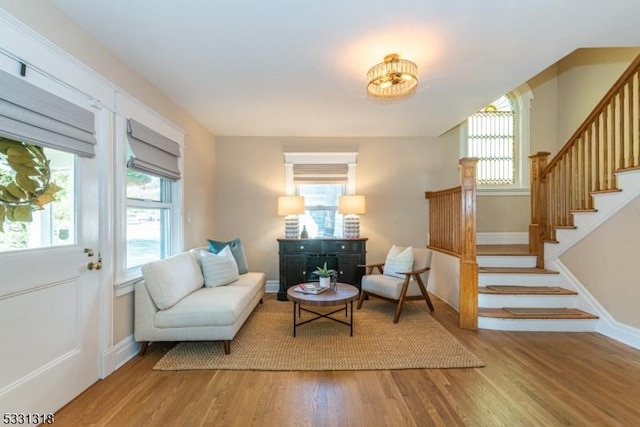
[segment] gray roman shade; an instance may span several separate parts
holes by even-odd
[[[294,183],[346,183],[348,179],[348,165],[344,163],[337,163],[333,164],[293,164],[293,177]]]
[[[180,180],[181,174],[178,165],[178,160],[180,156],[180,148],[178,143],[158,133],[133,119],[128,119],[127,126],[128,140],[131,153],[127,163],[127,167],[139,171],[171,180]]]
[[[94,157],[96,143],[94,114],[90,111],[76,105],[60,97],[31,84],[21,78],[0,70],[0,136],[23,142],[64,151],[86,157]]]

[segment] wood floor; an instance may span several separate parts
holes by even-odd
[[[153,365],[172,345],[163,343],[151,345],[146,356],[137,357],[104,380],[97,383],[56,414],[55,425],[168,426],[522,426],[640,426],[640,352],[596,333],[572,333],[477,331],[460,330],[456,327],[457,313],[434,297],[436,309],[434,316],[485,362],[486,367],[473,369],[309,372],[207,371],[166,372],[152,371]]]

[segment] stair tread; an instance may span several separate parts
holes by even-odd
[[[479,256],[535,256],[535,254],[529,253],[529,244],[495,244],[491,245],[476,245],[476,255]]]
[[[511,295],[576,295],[578,294],[574,291],[560,287],[552,286],[529,286],[507,285],[491,285],[483,287],[479,287],[477,292],[484,294]]]
[[[547,319],[552,320],[575,319],[598,319],[598,316],[592,314],[575,308],[534,308],[512,307],[507,307],[503,308],[479,308],[478,315],[484,317],[511,319]]]
[[[530,268],[524,267],[481,267],[478,269],[479,273],[489,273],[512,274],[558,274],[558,272],[551,270],[542,268],[528,267]]]

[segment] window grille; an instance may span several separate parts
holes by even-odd
[[[468,156],[479,158],[477,169],[477,181],[479,185],[489,185],[494,186],[511,185],[515,184],[516,174],[515,114],[507,97],[501,97],[497,101],[471,116],[468,120]]]

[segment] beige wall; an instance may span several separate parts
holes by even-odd
[[[640,48],[626,48],[610,49],[600,48],[598,49],[579,49],[558,63],[558,104],[557,115],[558,139],[559,149],[567,141],[592,111],[597,104],[629,65],[640,53]]]
[[[568,267],[575,276],[618,322],[640,329],[640,284],[637,271],[638,255],[640,251],[640,196],[628,205],[578,243],[561,257],[561,261]]]
[[[20,20],[82,62],[186,131],[184,155],[184,245],[186,249],[201,243],[201,236],[213,234],[215,229],[212,215],[214,200],[213,182],[214,152],[215,147],[213,135],[194,120],[142,77],[129,68],[90,35],[80,28],[47,0],[18,1],[14,0],[0,0],[0,7]],[[127,296],[114,299],[114,344],[133,333],[133,323],[132,296]],[[186,222],[187,213],[191,213],[192,221]]]
[[[284,236],[284,220],[276,214],[277,197],[285,193],[284,151],[357,151],[357,193],[367,196],[367,213],[361,217],[361,235],[367,239],[368,260],[382,260],[392,244],[423,246],[427,243],[428,221],[428,203],[424,197],[424,191],[444,188],[455,185],[458,181],[457,156],[457,134],[450,133],[438,138],[285,138],[217,137],[215,179],[216,204],[214,212],[218,234],[212,237],[227,240],[238,236],[242,239],[251,269],[265,271],[269,280],[278,280],[278,250],[276,238]]]

